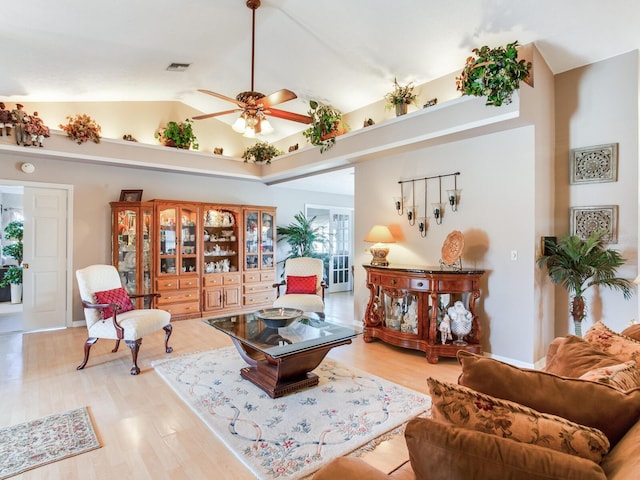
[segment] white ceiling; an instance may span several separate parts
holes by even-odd
[[[391,88],[394,77],[401,83],[422,83],[461,69],[472,48],[486,45],[497,46],[516,40],[522,44],[534,42],[555,74],[639,48],[640,44],[640,2],[634,0],[396,0],[263,0],[256,14],[255,90],[268,94],[285,87],[295,92],[299,98],[278,106],[282,109],[305,114],[311,97],[348,112],[377,101]],[[234,108],[230,103],[196,92],[201,87],[233,97],[239,92],[250,89],[251,13],[243,0],[134,0],[85,1],[75,0],[29,0],[28,5],[18,1],[3,2],[0,41],[2,48],[2,74],[0,78],[0,99],[6,101],[142,101],[179,100],[205,113]],[[301,130],[303,125],[276,119],[272,121],[278,135],[270,140],[284,137]],[[165,70],[171,62],[192,64],[184,74]],[[231,123],[236,115],[228,115],[219,119]]]

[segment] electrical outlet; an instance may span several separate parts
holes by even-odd
[[[518,257],[518,253],[517,250],[512,250],[511,253],[511,260],[513,261],[517,261]]]

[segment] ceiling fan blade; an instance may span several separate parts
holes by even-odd
[[[277,109],[269,108],[269,110],[265,112],[268,115],[275,117],[306,124],[311,124],[313,120],[310,116],[303,115],[291,112],[289,112]]]
[[[261,103],[265,108],[267,108],[272,105],[276,105],[297,98],[297,95],[293,92],[289,90],[285,89],[281,89],[257,101],[257,103]]]
[[[228,114],[236,112],[241,112],[244,110],[240,109],[233,109],[231,110],[223,111],[219,112],[201,115],[191,117],[195,120],[200,120],[214,117]]]
[[[199,92],[203,93],[222,99],[236,104],[240,107],[245,108],[246,104],[245,103],[233,98],[205,89],[198,89]]]

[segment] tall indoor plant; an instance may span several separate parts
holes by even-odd
[[[22,291],[23,272],[22,268],[23,254],[23,222],[19,221],[14,221],[7,224],[4,229],[5,239],[12,242],[3,246],[2,251],[3,255],[11,257],[16,261],[17,265],[10,266],[0,281],[0,287],[11,286],[11,303],[21,303]]]
[[[295,222],[292,222],[286,226],[277,226],[276,230],[277,236],[277,242],[285,241],[289,246],[289,251],[288,256],[281,262],[285,262],[288,258],[309,257],[322,258],[325,263],[327,262],[327,255],[317,252],[317,244],[327,244],[329,241],[328,235],[324,234],[321,228],[314,224],[316,216],[309,218],[301,211],[294,215]]]
[[[540,268],[546,267],[548,275],[553,283],[563,286],[570,296],[570,312],[574,325],[576,335],[582,336],[581,322],[586,317],[586,309],[584,295],[586,290],[593,286],[603,287],[621,291],[626,299],[630,298],[632,284],[627,280],[615,276],[617,268],[624,264],[624,260],[619,252],[606,248],[604,239],[606,231],[596,231],[585,240],[578,236],[572,235],[564,237],[557,242],[546,240],[545,245],[545,253],[537,259],[537,263]]]

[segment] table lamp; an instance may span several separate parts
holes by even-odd
[[[371,265],[378,266],[385,266],[390,265],[386,257],[389,252],[389,248],[383,244],[390,243],[395,243],[395,240],[387,226],[381,225],[375,225],[365,237],[364,241],[373,243],[375,244],[369,248],[372,255]]]

